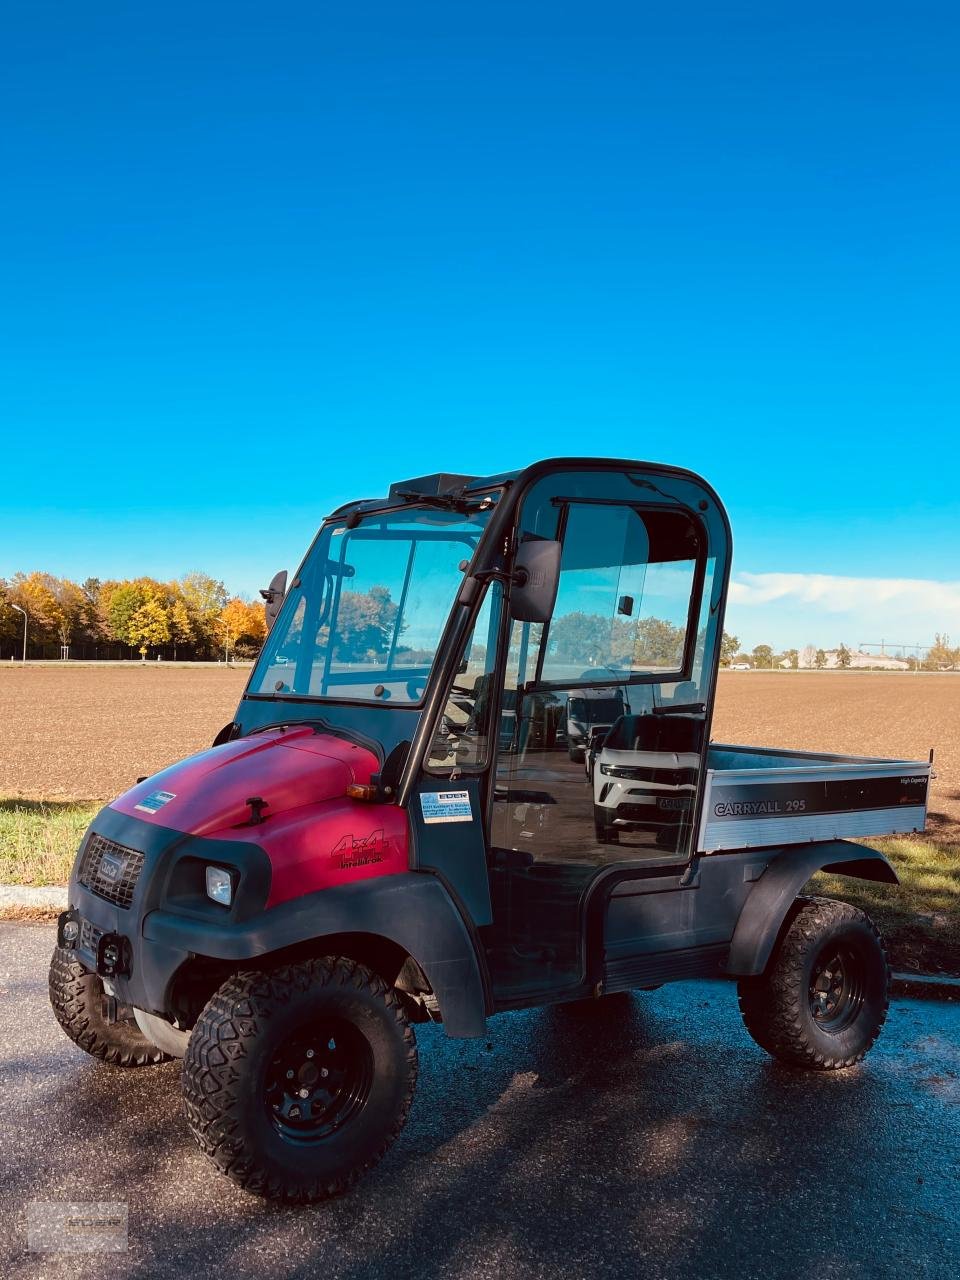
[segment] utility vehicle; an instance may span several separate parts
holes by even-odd
[[[200,1147],[218,1168],[252,1192],[295,1202],[341,1192],[382,1157],[404,1125],[418,1074],[413,1025],[435,1020],[450,1037],[480,1037],[497,1011],[590,999],[702,975],[736,980],[747,1030],[762,1047],[791,1065],[823,1070],[856,1064],[876,1039],[887,1011],[888,969],[878,930],[859,909],[800,892],[817,870],[895,883],[896,875],[881,853],[842,838],[923,829],[930,763],[828,756],[711,744],[710,731],[731,550],[729,523],[715,492],[697,475],[664,465],[590,458],[553,460],[482,479],[444,473],[394,484],[385,498],[349,503],[328,517],[290,583],[279,573],[266,593],[270,631],[235,715],[210,749],[139,782],[95,817],[78,851],[49,978],[53,1007],[65,1032],[89,1054],[124,1067],[181,1055],[186,1118]],[[560,709],[581,694],[627,718],[591,786],[556,727]]]

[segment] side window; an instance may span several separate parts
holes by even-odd
[[[427,765],[431,771],[464,770],[469,772],[483,767],[493,750],[491,721],[496,700],[494,684],[497,639],[500,625],[502,592],[499,582],[490,585],[464,648],[463,655],[434,734]]]
[[[694,520],[683,512],[600,503],[572,502],[564,508],[561,574],[554,614],[546,636],[540,680],[554,685],[645,674],[679,675],[683,671],[688,639],[689,618],[701,549],[701,534]]]

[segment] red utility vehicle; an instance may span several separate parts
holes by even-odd
[[[251,1191],[298,1202],[340,1192],[381,1158],[404,1126],[418,1074],[413,1024],[437,1020],[452,1037],[484,1036],[488,1017],[504,1009],[586,999],[702,975],[736,979],[747,1029],[764,1048],[792,1065],[824,1070],[856,1063],[876,1039],[887,1009],[888,969],[877,930],[862,912],[842,903],[798,895],[817,869],[895,882],[882,854],[842,838],[923,828],[930,765],[722,746],[709,742],[731,547],[727,518],[713,490],[693,473],[642,462],[562,458],[486,479],[441,474],[393,485],[387,498],[350,503],[327,518],[288,589],[282,573],[265,593],[271,630],[234,717],[210,749],[141,782],[98,813],[80,846],[49,978],[53,1008],[66,1033],[87,1052],[122,1067],[182,1056],[186,1117],[199,1145],[218,1168]],[[594,705],[616,716],[587,781],[571,709]]]

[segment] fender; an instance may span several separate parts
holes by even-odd
[[[417,961],[437,997],[446,1035],[453,1038],[476,1038],[485,1034],[486,1003],[479,959],[465,922],[443,884],[433,876],[415,873],[400,874],[328,888],[285,902],[242,923],[211,924],[160,910],[150,912],[143,920],[143,940],[160,947],[228,961],[246,960],[336,933],[370,933],[398,944]]]
[[[767,966],[786,916],[802,887],[816,871],[821,870],[862,879],[897,884],[900,880],[883,853],[868,847],[839,840],[788,847],[776,855],[755,885],[740,913],[724,970],[731,976],[749,976],[761,974]]]

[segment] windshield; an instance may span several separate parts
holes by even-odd
[[[323,527],[270,633],[251,680],[249,694],[403,703],[418,702],[422,698],[443,629],[463,577],[464,562],[471,559],[492,507],[470,513],[416,508],[367,517],[352,529],[344,521]]]

